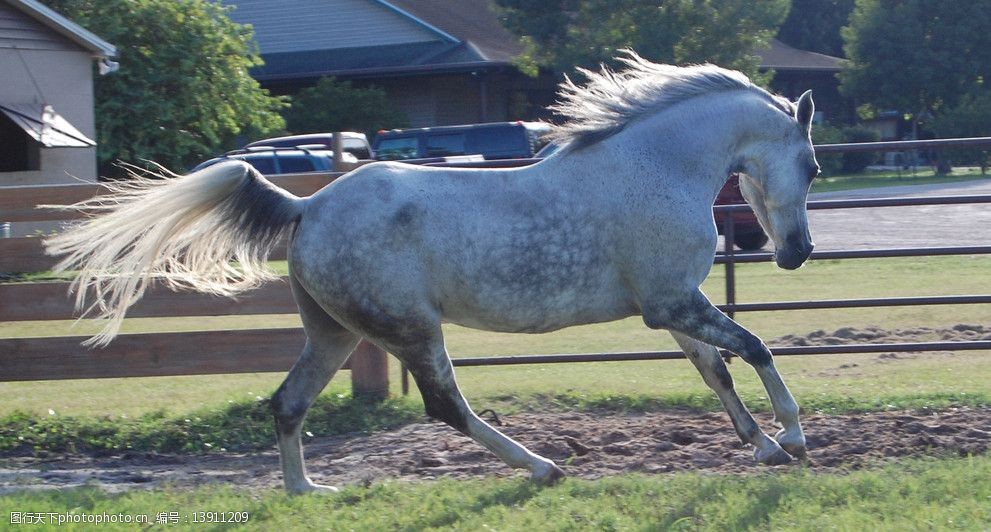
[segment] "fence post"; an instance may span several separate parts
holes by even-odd
[[[728,307],[726,313],[730,318],[734,318],[735,312],[733,305],[735,305],[735,262],[734,258],[735,224],[733,218],[734,212],[731,211],[726,213],[724,221],[724,254],[726,258],[725,266],[726,298],[726,303]]]
[[[353,396],[379,401],[386,399],[389,393],[388,357],[386,352],[363,338],[350,356],[350,364],[352,380],[352,390]]]
[[[333,170],[336,172],[342,172],[346,171],[343,164],[343,136],[341,132],[334,132],[332,139],[333,147],[332,145],[333,155]]]

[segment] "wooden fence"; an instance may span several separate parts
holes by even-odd
[[[121,334],[106,348],[89,349],[79,344],[86,336],[0,339],[0,381],[50,380],[61,379],[210,374],[286,371],[297,358],[305,340],[302,328],[200,331],[196,332]],[[297,310],[285,278],[246,293],[237,300],[195,293],[177,293],[154,287],[128,313],[128,317],[152,318],[278,314],[295,314]],[[70,204],[107,192],[106,186],[98,184],[0,187],[0,222],[30,222],[75,219],[80,215],[70,212],[36,208],[42,204]],[[74,318],[67,282],[0,282],[0,322],[67,320]],[[381,397],[388,393],[387,355],[372,344],[363,341],[344,367],[351,369],[354,393]],[[0,238],[0,272],[36,272],[49,270],[57,260],[45,255],[39,237]],[[273,183],[299,196],[308,196],[337,178],[342,173],[306,173],[268,177]],[[285,250],[282,246],[271,258],[285,259]]]

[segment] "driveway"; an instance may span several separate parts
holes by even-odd
[[[991,204],[969,204],[902,207],[891,207],[809,211],[810,227],[817,250],[985,245],[991,245]],[[896,197],[991,194],[991,179],[939,184],[885,187],[810,194],[809,201],[822,200]],[[770,251],[774,246],[769,243],[763,248]],[[718,250],[723,249],[721,236]]]
[[[818,250],[911,247],[991,245],[991,204],[969,204],[964,205],[943,205],[810,211],[809,215],[812,234]],[[979,180],[940,184],[887,187],[811,194],[809,200],[928,196],[991,194],[991,180]]]

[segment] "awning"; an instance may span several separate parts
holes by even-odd
[[[83,148],[96,146],[96,142],[87,137],[64,118],[55,112],[51,105],[29,104],[16,104],[0,103],[0,111],[21,128],[32,138],[47,148],[66,147],[79,147]]]

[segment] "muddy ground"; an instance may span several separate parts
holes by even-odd
[[[752,450],[739,442],[725,413],[702,413],[679,409],[655,412],[625,414],[608,412],[540,412],[500,416],[500,429],[534,451],[556,461],[572,477],[592,479],[629,472],[657,474],[679,471],[749,474],[772,470],[753,463]],[[802,418],[808,441],[811,470],[838,471],[870,467],[905,457],[983,454],[991,447],[991,408],[959,408],[940,411],[892,411],[850,415],[806,415]],[[424,422],[371,434],[360,433],[315,439],[306,444],[307,466],[314,481],[338,486],[384,480],[423,480],[439,478],[501,477],[525,474],[508,468],[478,444],[440,423]],[[237,486],[276,487],[281,485],[277,452],[273,449],[254,453],[217,453],[205,455],[171,455],[131,453],[107,457],[73,455],[43,458],[25,457],[0,457],[0,493],[27,488],[46,489],[93,484],[112,491],[170,485],[183,488],[216,482]],[[771,345],[800,345],[830,343],[904,342],[928,339],[973,340],[991,337],[991,329],[976,325],[960,325],[944,329],[915,329],[911,331],[848,328],[831,332],[817,331],[802,337],[791,336],[778,339]],[[773,427],[770,415],[757,415],[758,421],[770,433]],[[882,363],[897,355],[882,354],[872,358]],[[778,471],[800,466],[793,464],[772,469]]]

